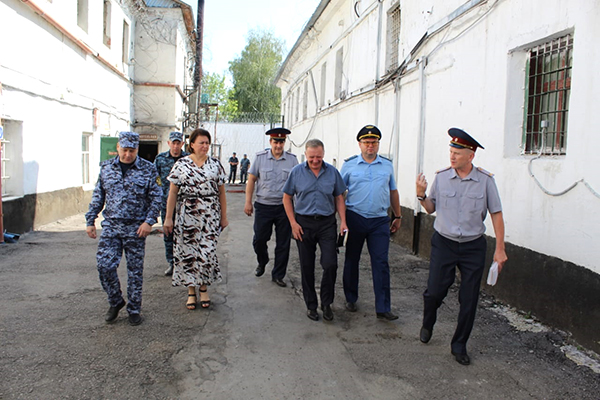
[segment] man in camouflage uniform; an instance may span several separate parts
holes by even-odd
[[[97,266],[101,283],[108,296],[110,307],[104,320],[111,323],[117,318],[119,311],[126,304],[121,291],[117,270],[124,250],[127,262],[128,278],[127,288],[129,321],[130,325],[139,325],[142,321],[140,314],[142,298],[143,265],[145,246],[145,238],[151,233],[152,225],[157,222],[161,201],[161,190],[157,183],[157,171],[153,164],[137,156],[139,141],[139,134],[132,132],[121,132],[117,146],[118,157],[102,162],[100,173],[86,217],[87,235],[93,239],[97,238],[95,223],[97,217],[104,206],[101,236],[99,242],[97,256]]]
[[[180,132],[171,132],[167,143],[170,150],[157,155],[154,161],[160,180],[160,184],[162,187],[162,203],[160,212],[163,223],[166,215],[166,205],[170,186],[167,178],[175,162],[181,158],[190,154],[182,150],[183,146],[183,134]],[[171,276],[173,273],[173,233],[163,236],[165,248],[165,255],[169,266],[165,273],[166,276]]]

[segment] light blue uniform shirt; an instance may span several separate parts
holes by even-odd
[[[333,165],[323,162],[321,169],[317,178],[306,162],[305,162],[293,168],[282,192],[294,197],[294,209],[297,214],[315,216],[328,216],[334,214],[335,210],[335,203],[334,199],[345,192],[346,188],[340,174]]]
[[[390,191],[397,190],[396,183],[393,174],[393,166],[392,162],[378,155],[372,163],[367,163],[363,158],[361,154],[347,159],[343,165],[341,171],[341,175],[344,182],[348,189],[348,193],[346,197],[346,208],[366,218],[374,218],[387,216],[390,205]]]
[[[502,211],[501,203],[496,184],[492,174],[480,168],[474,167],[467,177],[461,179],[453,168],[438,171],[428,196],[435,205],[436,217],[433,228],[444,237],[459,242],[466,242],[474,240],[483,235],[485,231],[484,221],[488,211],[493,214]]]

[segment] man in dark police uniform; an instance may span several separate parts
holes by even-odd
[[[257,153],[254,161],[249,168],[246,189],[246,198],[244,212],[250,217],[255,210],[253,247],[257,257],[258,265],[254,273],[258,277],[263,275],[269,259],[267,244],[271,237],[273,227],[275,225],[276,241],[274,265],[272,271],[272,281],[283,288],[287,285],[283,280],[286,274],[289,257],[290,245],[292,231],[283,206],[283,187],[291,171],[298,163],[296,156],[284,150],[287,135],[291,133],[287,128],[275,128],[265,132],[269,137],[271,148]],[[253,207],[252,198],[256,187],[256,200]]]
[[[424,317],[419,339],[424,343],[429,342],[437,316],[437,312],[455,278],[455,267],[459,269],[461,276],[459,295],[460,308],[457,327],[451,342],[451,351],[457,362],[463,365],[471,364],[466,347],[474,322],[486,255],[485,226],[483,222],[489,210],[496,239],[496,246],[493,260],[498,263],[499,273],[507,259],[504,240],[504,224],[500,199],[493,175],[481,168],[476,168],[472,163],[477,148],[484,148],[473,138],[462,129],[452,128],[447,132],[452,138],[450,144],[450,166],[437,172],[428,197],[426,193],[427,183],[425,176],[421,174],[417,177],[416,186],[417,199],[429,214],[436,212],[431,247],[430,267],[427,288],[424,293]]]

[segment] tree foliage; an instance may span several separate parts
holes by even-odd
[[[238,113],[238,108],[237,101],[233,97],[233,89],[227,87],[224,76],[217,73],[207,73],[203,75],[202,86],[202,93],[208,95],[207,103],[219,104],[219,119],[230,121],[235,119]],[[204,109],[203,119],[215,119],[214,110]]]
[[[233,86],[233,98],[237,101],[239,112],[280,113],[281,90],[274,85],[273,81],[281,65],[284,53],[284,40],[275,37],[272,31],[257,29],[249,30],[246,45],[240,56],[229,62],[229,70],[232,74]]]

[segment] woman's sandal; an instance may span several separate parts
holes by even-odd
[[[186,304],[186,308],[189,310],[195,310],[196,308],[197,303],[196,300],[196,295],[194,294],[188,294],[188,301]],[[189,302],[189,297],[193,297],[194,299],[194,301],[193,302]]]
[[[201,300],[200,303],[201,307],[205,309],[210,307],[211,303],[210,299],[208,300]],[[199,289],[199,292],[202,293],[206,293],[207,291],[207,289],[201,290],[203,289]]]

